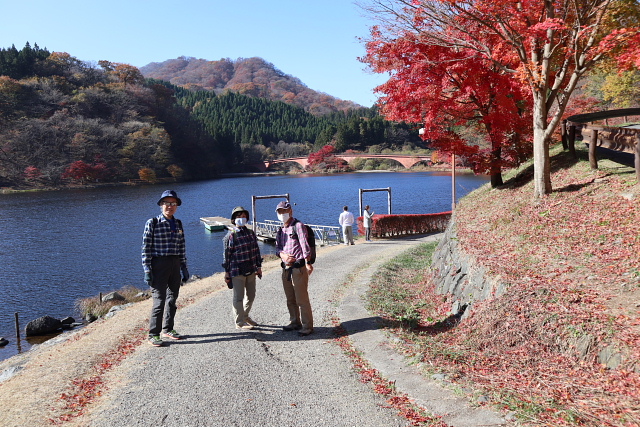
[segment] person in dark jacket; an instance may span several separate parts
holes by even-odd
[[[255,232],[247,227],[249,212],[239,205],[232,210],[231,219],[233,229],[228,232],[223,241],[224,248],[222,266],[225,272],[225,280],[228,286],[233,289],[233,313],[237,329],[252,329],[258,325],[249,315],[256,293],[256,277],[262,278],[262,260]]]
[[[153,300],[149,329],[149,343],[155,346],[164,346],[163,338],[178,340],[183,337],[174,329],[174,319],[177,308],[176,304],[181,284],[181,279],[186,282],[189,277],[186,257],[184,232],[181,221],[174,216],[178,206],[182,203],[174,190],[165,190],[156,204],[161,207],[161,214],[146,221],[143,234],[142,251],[142,262],[145,278],[145,282],[151,289]]]

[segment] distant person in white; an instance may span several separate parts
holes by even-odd
[[[349,246],[349,244],[354,245],[353,236],[353,223],[355,222],[354,217],[352,213],[348,211],[348,206],[344,206],[342,212],[339,217],[339,223],[343,230],[344,244]]]
[[[365,240],[367,241],[371,241],[371,229],[373,222],[373,218],[374,212],[370,212],[370,206],[366,204],[363,214],[363,225],[365,229]]]

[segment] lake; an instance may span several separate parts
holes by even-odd
[[[0,334],[9,340],[11,344],[0,348],[0,360],[27,350],[36,340],[24,338],[24,327],[28,321],[44,315],[60,318],[68,316],[79,317],[73,306],[78,299],[104,294],[130,284],[146,291],[140,257],[143,227],[147,219],[160,213],[157,201],[164,189],[175,189],[183,203],[175,215],[182,220],[185,231],[188,265],[191,274],[203,277],[222,271],[222,242],[225,232],[208,232],[198,218],[210,216],[229,217],[233,207],[240,205],[251,211],[251,196],[277,195],[289,193],[295,217],[307,223],[338,226],[338,216],[346,204],[357,217],[359,206],[359,189],[392,188],[392,214],[436,213],[451,210],[451,176],[445,172],[365,172],[332,175],[265,175],[225,178],[198,182],[140,186],[107,187],[95,189],[67,190],[0,195],[1,202],[0,231],[5,238],[0,253],[3,279],[0,285]],[[456,177],[456,194],[458,198],[488,182],[488,177],[459,173]],[[375,213],[387,214],[387,192],[364,192],[362,204],[369,204]],[[256,201],[256,220],[276,219],[275,209],[278,199]],[[15,344],[14,312],[19,312],[23,338],[19,349]],[[274,253],[274,246],[261,243],[262,254]]]

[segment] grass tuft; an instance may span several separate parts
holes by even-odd
[[[101,317],[108,313],[110,309],[114,306],[141,301],[149,298],[148,293],[143,293],[140,289],[133,286],[126,286],[118,290],[118,294],[122,295],[125,299],[124,301],[113,301],[101,302],[99,296],[84,298],[77,300],[75,306],[85,319],[89,314],[97,318]]]

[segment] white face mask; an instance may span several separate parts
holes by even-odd
[[[241,227],[241,226],[245,226],[247,223],[248,219],[243,217],[238,217],[240,218],[235,218],[235,222],[236,226]]]
[[[281,213],[283,214],[278,213],[277,215],[279,220],[285,223],[290,219],[290,214],[288,213]]]

